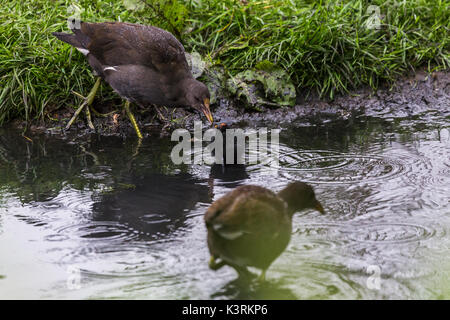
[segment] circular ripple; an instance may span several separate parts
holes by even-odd
[[[91,241],[102,240],[113,241],[130,241],[138,238],[139,232],[125,225],[121,224],[117,222],[101,221],[102,222],[92,222],[81,224],[77,224],[64,227],[59,229],[58,233],[68,237],[73,238],[85,239]]]
[[[323,224],[310,224],[304,225],[296,229],[294,233],[301,236],[315,240],[327,241],[331,244],[342,243],[348,241],[355,241],[361,243],[397,243],[414,242],[429,239],[437,233],[434,229],[415,224],[397,223],[378,223],[376,224],[357,225]]]
[[[81,191],[68,187],[63,188],[57,196],[48,201],[44,202],[37,202],[33,203],[34,206],[42,210],[43,213],[47,215],[55,211],[64,210],[69,210],[74,213],[82,213],[90,212],[92,208],[92,191]]]
[[[285,151],[281,148],[279,162],[281,167],[286,170],[298,171],[313,170],[321,170],[339,168],[344,166],[348,164],[349,160],[344,158],[336,152],[319,150],[303,150],[300,152],[289,150]],[[314,167],[310,166],[314,165]]]
[[[140,217],[139,219],[145,223],[148,224],[157,224],[170,223],[171,221],[171,219],[167,218],[167,215],[163,214],[158,214],[154,213],[152,214],[148,214]]]
[[[325,249],[323,248],[332,249],[337,247],[337,244],[334,242],[325,240],[316,239],[312,239],[307,241],[306,240],[300,241],[293,241],[289,249],[290,250],[295,252],[299,251],[301,252],[318,250],[319,251]]]
[[[329,220],[337,222],[342,221],[352,220],[356,218],[365,214],[367,210],[355,201],[351,201],[334,197],[330,197],[321,203],[324,205],[326,214]],[[351,198],[352,194],[349,194],[349,198]],[[296,217],[300,216],[296,212]]]
[[[349,238],[355,241],[372,242],[376,243],[380,242],[387,243],[394,243],[413,242],[423,240],[430,238],[435,235],[435,230],[427,228],[423,226],[411,224],[395,223],[386,223],[384,224],[381,223],[377,224],[356,227],[354,231],[349,234]]]
[[[399,160],[392,159],[373,155],[368,156],[352,155],[333,155],[317,156],[309,158],[304,158],[300,155],[294,155],[290,154],[288,158],[284,156],[280,158],[280,168],[281,174],[290,180],[295,180],[300,179],[306,182],[335,184],[352,183],[359,181],[370,181],[391,178],[400,174],[405,170],[405,165]]]
[[[52,241],[59,242],[64,241],[69,239],[66,235],[60,234],[50,234],[52,235],[45,236],[44,239],[48,241]]]
[[[324,240],[330,240],[332,241],[345,239],[345,234],[348,227],[345,225],[336,224],[328,223],[318,223],[314,224],[303,224],[295,229],[292,234],[303,236],[302,237]]]
[[[60,262],[74,264],[81,270],[83,274],[100,277],[130,277],[159,275],[158,278],[162,278],[161,270],[171,270],[180,265],[181,257],[172,252],[151,247],[151,244],[132,242],[128,244],[124,243],[117,245],[113,245],[105,243],[98,245],[93,245],[87,248],[83,247],[71,250],[59,260]]]

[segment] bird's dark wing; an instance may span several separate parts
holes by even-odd
[[[185,51],[181,43],[170,33],[157,27],[126,23],[115,22],[95,23],[90,23],[82,22],[80,29],[73,29],[75,34],[89,51],[102,65],[107,66],[130,65],[141,65],[149,67],[159,72],[166,72],[175,68],[180,69],[186,72],[190,72],[185,56]]]
[[[205,221],[209,230],[222,237],[228,240],[234,240],[246,235],[265,238],[270,237],[277,228],[279,223],[285,223],[287,218],[285,203],[269,190],[255,186],[243,186],[236,189],[211,205],[205,216]]]

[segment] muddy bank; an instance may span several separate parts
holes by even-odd
[[[278,124],[283,125],[295,122],[307,124],[319,124],[323,122],[340,119],[344,120],[359,115],[386,117],[405,117],[414,115],[429,109],[440,110],[448,110],[450,103],[450,75],[449,71],[429,73],[421,71],[413,75],[406,76],[398,80],[392,87],[385,85],[376,91],[367,88],[363,88],[345,95],[340,95],[332,101],[321,99],[314,95],[305,98],[305,93],[298,95],[296,105],[291,108],[286,107],[276,109],[264,108],[262,112],[243,112],[239,109],[231,109],[221,106],[216,109],[214,114],[217,119],[225,119],[229,117],[245,123],[250,126],[264,123],[274,125]]]
[[[303,92],[297,93],[297,100],[294,107],[283,107],[277,108],[265,106],[261,106],[259,111],[246,109],[239,103],[228,97],[219,97],[211,107],[215,121],[225,122],[244,127],[269,126],[286,126],[294,123],[304,125],[316,125],[335,120],[345,120],[360,115],[365,115],[383,117],[403,117],[412,116],[429,109],[438,110],[448,110],[450,103],[450,73],[446,71],[435,72],[431,74],[424,71],[419,71],[414,74],[406,76],[400,79],[392,86],[385,85],[374,91],[369,88],[362,88],[345,95],[338,96],[332,101],[321,99],[316,95]],[[165,120],[160,119],[151,108],[146,110],[135,109],[135,116],[145,136],[166,135],[173,129],[179,127],[191,128],[194,121],[201,120],[207,125],[205,120],[198,115],[187,110],[165,108],[161,110]],[[82,135],[94,133],[87,126],[83,114],[67,133],[63,129],[73,111],[65,107],[49,116],[54,120],[48,120],[33,124],[27,128],[25,122],[17,121],[13,122],[13,126],[26,130],[30,135],[34,132],[44,132],[63,135]],[[98,100],[93,105],[99,112],[106,113],[118,110],[106,117],[94,116],[93,121],[97,134],[106,135],[131,136],[135,134],[128,119],[123,111],[121,99],[117,99],[115,106],[101,104]]]

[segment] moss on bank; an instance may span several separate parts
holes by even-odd
[[[371,1],[357,0],[302,1],[298,0],[151,0],[95,1],[0,0],[0,124],[17,117],[27,120],[46,117],[55,109],[80,103],[71,90],[86,94],[94,81],[84,57],[53,37],[50,32],[67,30],[67,18],[78,16],[85,21],[105,21],[118,20],[159,26],[173,32],[183,43],[188,51],[197,51],[211,64],[218,64],[223,67],[227,76],[235,75],[266,60],[287,72],[298,88],[309,88],[329,97],[363,85],[377,86],[380,81],[392,81],[407,70],[423,65],[433,68],[448,68],[450,64],[449,48],[450,32],[450,0]],[[116,97],[108,87],[104,86],[101,93],[104,101]]]

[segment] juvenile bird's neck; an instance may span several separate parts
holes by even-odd
[[[180,104],[186,107],[190,107],[190,106],[188,102],[188,96],[193,93],[192,92],[197,80],[191,77],[186,77],[179,80],[178,88],[179,86],[180,90],[177,94],[177,97]]]
[[[291,216],[296,212],[301,210],[303,208],[298,208],[294,205],[297,201],[289,190],[285,188],[285,189],[282,190],[278,192],[277,196],[284,200],[287,205],[287,211],[290,217]]]

